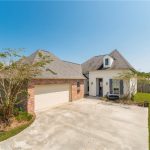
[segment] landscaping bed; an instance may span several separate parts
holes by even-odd
[[[100,100],[102,100],[110,102],[124,104],[131,105],[135,105],[148,107],[148,105],[150,102],[150,93],[138,93],[131,98],[133,99],[128,99],[124,98],[126,99],[122,98],[123,99],[109,100],[108,98],[104,97],[102,98],[101,96]]]
[[[0,126],[0,141],[3,141],[17,134],[29,126],[34,121],[35,117],[34,115],[29,114],[25,112],[20,112],[19,115],[16,116],[11,119],[11,124],[9,125],[7,125],[1,121]]]

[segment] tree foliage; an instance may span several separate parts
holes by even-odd
[[[135,81],[135,79],[139,82],[145,84],[149,84],[150,82],[150,73],[141,72],[133,69],[130,70],[125,72],[124,72],[121,74],[120,74],[118,78],[121,79],[123,79],[126,83],[127,81],[126,87],[127,85],[126,89],[127,87],[127,93],[125,93],[125,97],[130,98],[128,97],[132,98],[136,92],[137,91],[137,87],[135,86],[137,86],[137,82],[132,82],[131,81],[129,85],[129,83],[130,79],[132,81],[134,80]]]
[[[19,104],[23,101],[24,101],[23,97],[27,96],[27,91],[25,87],[30,80],[41,73],[42,67],[44,66],[51,61],[49,57],[50,56],[44,56],[39,50],[38,53],[38,57],[39,57],[38,61],[34,62],[32,62],[28,61],[28,58],[24,57],[22,54],[22,49],[9,49],[11,48],[7,49],[1,50],[0,55],[0,111],[2,118],[2,120],[8,123],[9,124],[10,123],[10,119],[14,114],[14,107],[18,104]],[[24,95],[22,98],[19,96]]]

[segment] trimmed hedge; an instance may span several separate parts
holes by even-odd
[[[15,117],[17,121],[21,121],[19,122],[24,121],[30,121],[31,120],[33,116],[30,114],[29,113],[20,111],[16,117]]]

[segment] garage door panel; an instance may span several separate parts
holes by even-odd
[[[69,85],[63,84],[61,85],[43,85],[35,86],[35,111],[39,111],[47,109],[51,107],[53,107],[69,101]]]
[[[57,92],[68,91],[69,89],[69,85],[65,84],[59,85],[52,84],[54,85],[37,85],[35,88],[35,95],[45,94],[50,93]]]

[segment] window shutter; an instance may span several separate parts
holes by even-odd
[[[123,80],[120,80],[120,95],[121,95],[125,94],[123,92],[123,87],[124,89],[123,84]]]
[[[113,93],[112,84],[112,79],[109,80],[110,93],[111,95]]]

